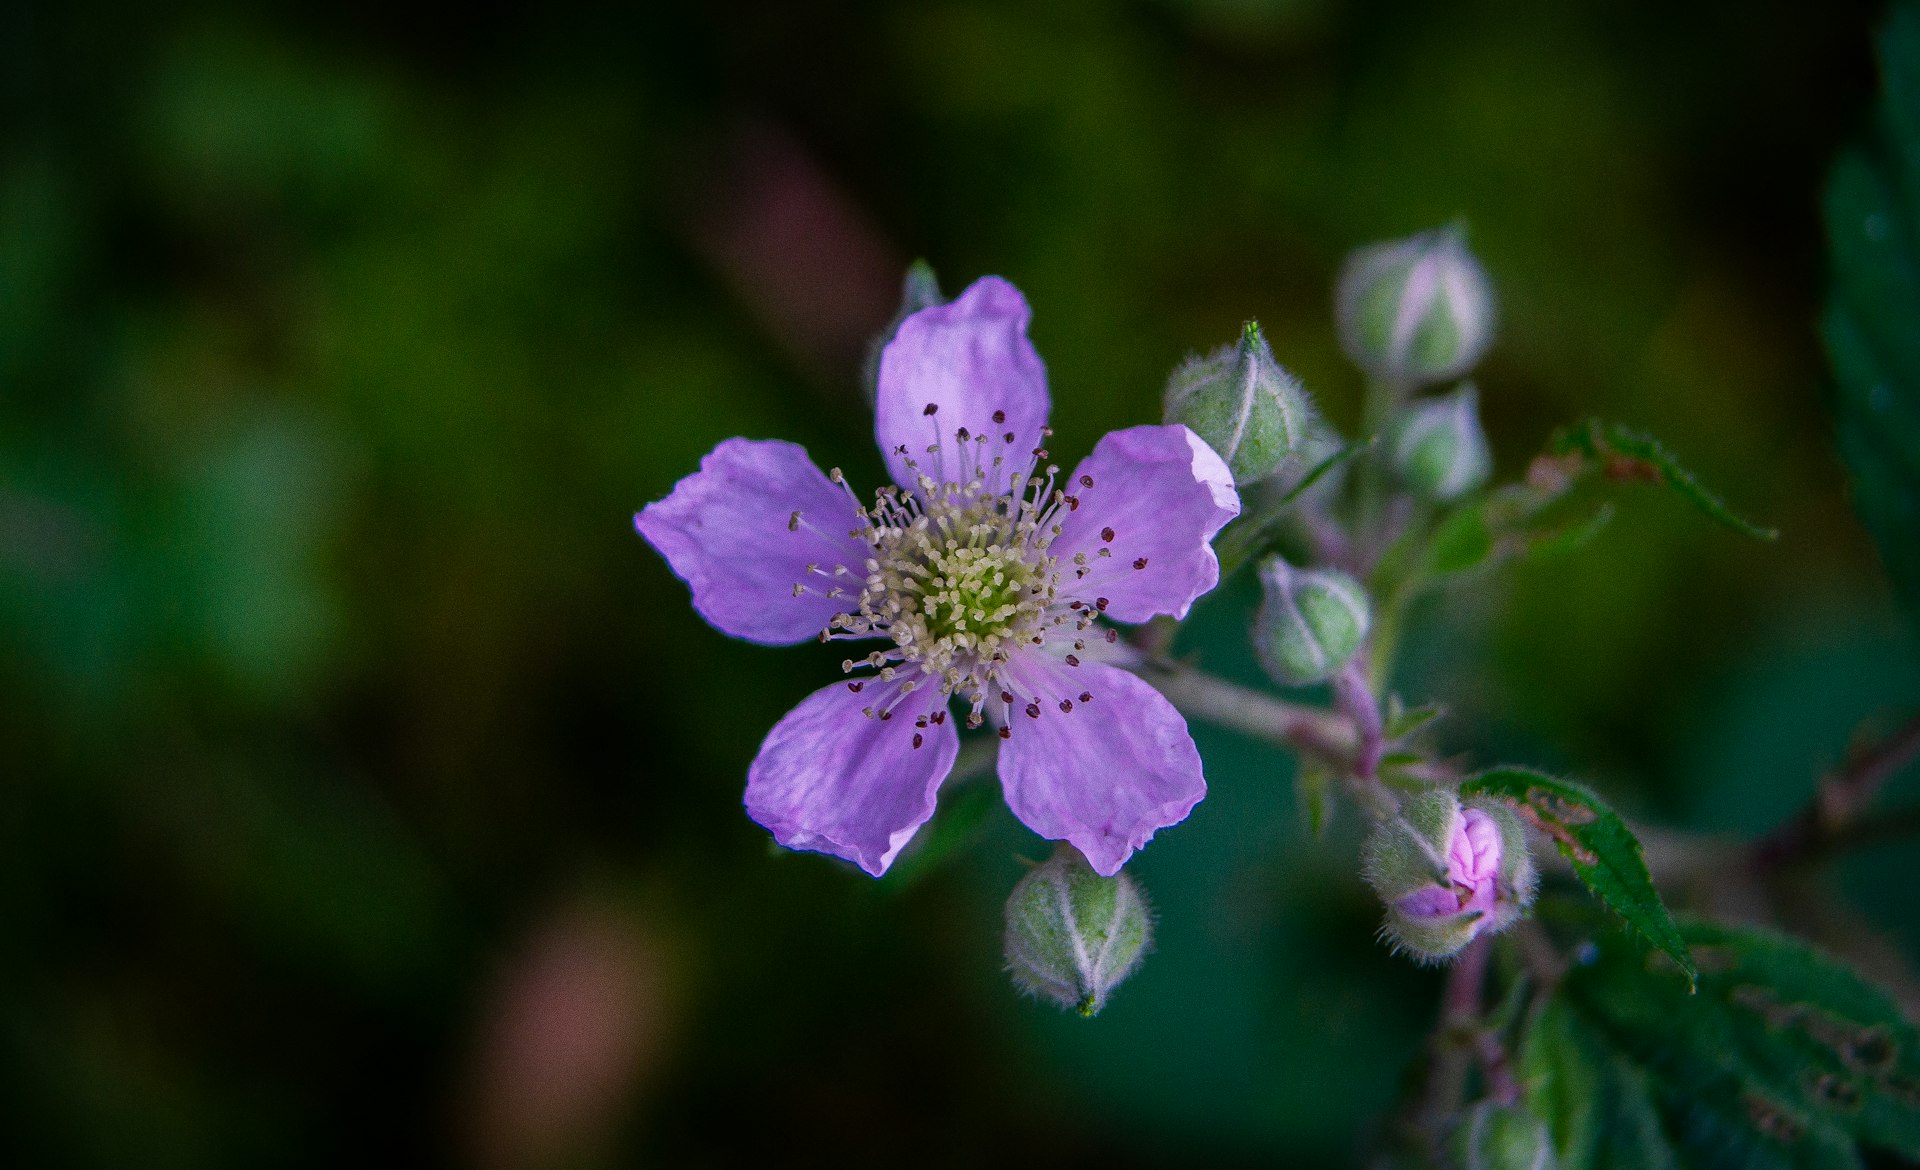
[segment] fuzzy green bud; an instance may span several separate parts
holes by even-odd
[[[916,260],[909,267],[903,279],[901,303],[893,318],[869,343],[863,366],[863,386],[869,405],[876,401],[881,355],[907,318],[924,309],[948,303],[933,269],[925,260]]]
[[[1248,322],[1238,343],[1221,347],[1206,356],[1191,356],[1171,375],[1165,393],[1164,421],[1186,425],[1221,456],[1239,486],[1266,478],[1303,448],[1312,419],[1311,407],[1299,381],[1277,364],[1256,322]]]
[[[1109,878],[1095,873],[1078,851],[1065,844],[1018,882],[1006,904],[1005,955],[1014,982],[1029,993],[1092,1017],[1103,1008],[1111,992],[1134,971],[1151,943],[1152,928],[1149,907],[1135,882],[1124,872]]]
[[[1394,946],[1430,963],[1448,959],[1481,934],[1496,933],[1511,924],[1532,901],[1537,878],[1520,821],[1505,803],[1477,798],[1464,805],[1451,789],[1435,788],[1404,797],[1397,817],[1378,826],[1363,848],[1363,875],[1387,907],[1383,932]]]
[[[1363,587],[1349,575],[1334,569],[1298,569],[1276,555],[1262,564],[1259,573],[1264,597],[1254,619],[1252,638],[1257,655],[1267,672],[1281,685],[1302,686],[1328,680],[1356,654],[1370,629],[1370,603]]]
[[[1466,246],[1460,228],[1451,226],[1402,239],[1373,244],[1353,252],[1343,267],[1337,286],[1336,313],[1342,345],[1349,357],[1366,372],[1383,379],[1420,384],[1449,380],[1471,368],[1492,341],[1495,313],[1494,298],[1486,274]]]
[[[1466,1112],[1454,1130],[1451,1142],[1454,1164],[1461,1170],[1557,1170],[1558,1160],[1548,1127],[1542,1119],[1522,1107],[1503,1105],[1493,1101],[1483,1101]]]
[[[1484,484],[1491,473],[1491,454],[1478,415],[1476,386],[1468,382],[1461,384],[1453,393],[1416,402],[1397,421],[1392,438],[1391,462],[1399,478],[1420,497],[1439,503],[1452,502]]]

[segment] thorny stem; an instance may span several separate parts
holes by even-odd
[[[1754,845],[1750,853],[1753,868],[1762,872],[1782,869],[1794,864],[1820,858],[1840,848],[1879,836],[1868,832],[1874,825],[1859,823],[1861,815],[1887,782],[1920,756],[1920,715],[1914,716],[1887,738],[1856,750],[1840,769],[1821,778],[1810,803],[1797,815]],[[1898,816],[1889,823],[1900,826]]]

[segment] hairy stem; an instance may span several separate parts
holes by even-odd
[[[1470,943],[1449,966],[1441,998],[1440,1013],[1430,1044],[1429,1066],[1425,1094],[1418,1113],[1418,1125],[1437,1149],[1451,1123],[1464,1104],[1468,1086],[1468,1079],[1479,1045],[1482,993],[1491,957],[1491,939],[1483,936]]]

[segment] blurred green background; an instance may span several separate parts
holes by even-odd
[[[1355,419],[1359,384],[1333,343],[1330,282],[1346,249],[1463,216],[1502,296],[1503,333],[1478,379],[1500,469],[1516,475],[1557,423],[1590,411],[1656,432],[1738,507],[1787,533],[1777,546],[1744,542],[1646,488],[1593,546],[1424,605],[1399,683],[1409,701],[1446,700],[1449,750],[1571,771],[1651,823],[1752,833],[1790,814],[1863,719],[1920,697],[1920,672],[1846,495],[1823,410],[1819,180],[1871,97],[1871,5],[1824,2],[1344,3],[1334,0],[527,6],[507,13],[379,4],[90,6],[17,0],[0,11],[0,1155],[22,1166],[723,1165],[749,1160],[1349,1165],[1366,1147],[1430,1018],[1437,979],[1376,945],[1349,815],[1320,843],[1302,833],[1287,758],[1200,727],[1213,794],[1133,864],[1160,910],[1159,950],[1093,1024],[1017,998],[999,970],[999,902],[1040,844],[1000,808],[946,867],[911,864],[879,883],[820,857],[775,854],[738,806],[747,762],[777,716],[836,670],[833,653],[736,645],[704,626],[629,521],[727,435],[792,438],[869,485],[880,477],[856,375],[911,257],[931,259],[951,291],[990,271],[1025,289],[1069,460],[1107,429],[1155,419],[1166,371],[1254,318],[1336,421]],[[1862,937],[1920,953],[1909,849],[1882,848],[1847,869]],[[1247,680],[1245,578],[1200,607],[1187,642],[1204,662]]]

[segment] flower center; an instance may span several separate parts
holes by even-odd
[[[1055,587],[1050,564],[1029,520],[1009,508],[1011,497],[968,498],[964,495],[930,504],[904,527],[875,527],[876,568],[870,573],[860,612],[871,621],[885,620],[891,636],[906,658],[960,690],[971,679],[984,684],[1012,644],[1036,637]]]
[[[837,615],[828,626],[827,637],[886,636],[894,646],[842,664],[849,670],[863,664],[877,668],[884,680],[912,667],[909,688],[930,679],[947,694],[958,694],[973,704],[975,725],[988,695],[998,693],[997,675],[1017,647],[1044,645],[1049,629],[1064,621],[1077,631],[1090,622],[1090,614],[1054,612],[1060,574],[1046,549],[1057,533],[1056,513],[1062,494],[1053,487],[1053,468],[1043,480],[1015,477],[1013,495],[989,491],[978,481],[963,485],[923,480],[917,493],[881,488],[858,533],[872,549],[856,607]]]

